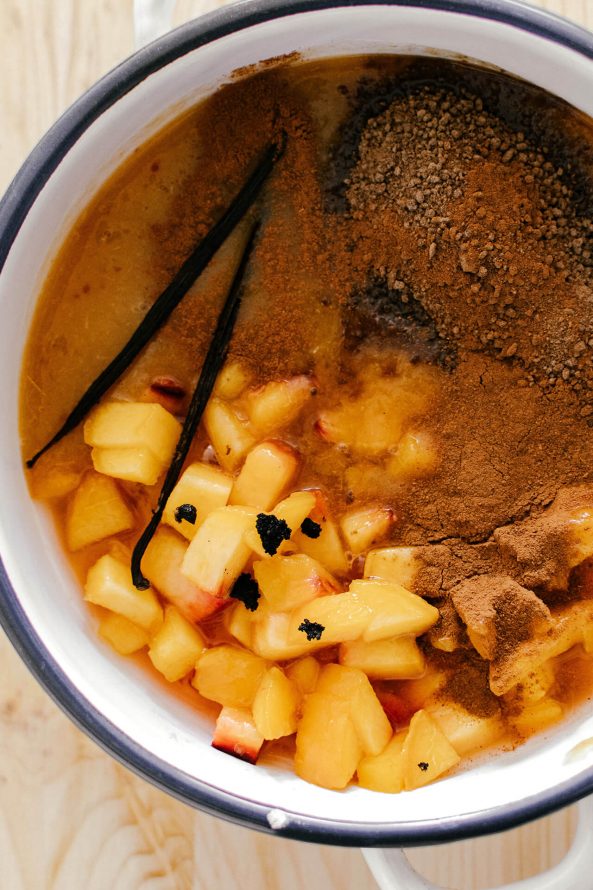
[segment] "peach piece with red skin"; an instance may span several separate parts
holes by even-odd
[[[239,708],[223,707],[218,717],[214,734],[211,744],[214,748],[251,764],[255,764],[264,741],[257,729],[249,710]]]

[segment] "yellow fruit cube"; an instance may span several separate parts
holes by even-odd
[[[433,471],[437,463],[437,451],[431,436],[424,432],[410,432],[404,434],[400,440],[395,454],[387,463],[387,470],[393,476],[399,479],[415,478]]]
[[[203,591],[215,597],[224,598],[245,567],[250,557],[251,550],[244,540],[245,532],[254,524],[255,510],[242,507],[227,506],[218,509],[209,514],[190,543],[185,555],[181,568],[182,573]]]
[[[143,572],[160,594],[177,607],[188,620],[193,623],[203,620],[221,608],[225,601],[202,590],[182,573],[181,569],[188,547],[186,540],[167,527],[160,526],[147,548],[142,563]]]
[[[403,748],[402,754],[404,762],[404,790],[412,790],[423,786],[431,782],[458,764],[460,760],[459,755],[433,719],[423,709],[416,712],[412,718]]]
[[[282,541],[276,552],[280,554],[287,550],[296,548],[292,538],[295,532],[299,530],[302,523],[309,514],[315,505],[316,500],[314,493],[307,491],[296,491],[275,505],[269,512],[279,520],[284,520],[291,531],[291,535],[291,539]],[[253,527],[246,532],[245,541],[256,554],[263,558],[268,558],[269,554],[264,549],[261,538],[254,523]]]
[[[403,790],[404,772],[403,748],[407,732],[399,732],[393,736],[382,752],[374,756],[367,755],[361,759],[357,769],[358,786],[371,790],[387,793],[398,793]]]
[[[326,644],[342,643],[361,638],[368,642],[404,635],[417,635],[424,632],[438,620],[438,610],[419,597],[393,583],[371,580],[352,581],[348,592],[316,599],[296,609],[290,616],[288,639],[289,644],[298,642],[301,627],[309,623],[320,624],[323,628],[320,639]]]
[[[364,578],[369,579],[378,579],[396,583],[407,589],[412,590],[420,565],[417,553],[418,547],[389,547],[372,550],[366,556],[364,568]]]
[[[262,657],[270,660],[283,661],[296,658],[322,647],[327,643],[308,640],[305,634],[300,633],[296,639],[288,638],[291,626],[291,613],[266,611],[254,621],[253,627],[252,644],[253,651]],[[258,612],[262,609],[261,603]]]
[[[272,740],[293,734],[297,727],[297,709],[300,698],[297,690],[293,684],[278,667],[272,667],[265,674],[256,693],[252,708],[254,721],[259,733],[267,740]]]
[[[227,504],[233,485],[232,477],[217,467],[212,465],[196,462],[187,467],[172,492],[167,502],[163,517],[163,521],[179,532],[186,538],[191,540],[208,515],[215,510]],[[177,509],[183,504],[190,504],[196,508],[196,522],[192,524],[184,519],[179,522],[175,515]]]
[[[344,701],[350,709],[350,716],[364,753],[375,755],[384,749],[392,734],[391,725],[366,675],[361,671],[335,664],[328,664],[322,670],[314,692],[332,695]]]
[[[443,687],[447,680],[447,674],[430,666],[421,678],[406,681],[402,681],[401,688],[406,700],[414,710],[418,710],[435,701],[437,695]]]
[[[152,589],[139,590],[134,587],[131,578],[130,565],[121,562],[110,555],[103,555],[88,571],[85,587],[85,597],[87,601],[122,615],[151,634],[155,633],[161,625],[163,616],[160,604]]]
[[[306,656],[286,667],[285,671],[288,678],[294,683],[300,694],[302,696],[312,693],[315,689],[319,677],[320,669],[319,663],[313,656]]]
[[[357,639],[361,637],[373,616],[371,609],[356,593],[346,592],[318,598],[307,603],[288,614],[288,632],[287,641],[289,645],[298,645],[306,636],[306,628],[311,624],[321,625],[322,629],[319,642],[314,638],[309,644],[310,649],[320,645],[331,645]],[[309,651],[305,647],[304,652]]]
[[[218,717],[212,743],[212,747],[252,764],[256,762],[264,740],[255,725],[251,712],[246,708],[223,707]]]
[[[370,609],[373,614],[363,634],[363,639],[367,641],[378,640],[408,634],[418,635],[423,633],[436,623],[439,617],[438,609],[428,603],[423,599],[395,583],[369,579],[352,581],[349,591]]]
[[[229,503],[253,507],[263,511],[270,509],[290,484],[298,470],[299,460],[297,453],[292,447],[281,441],[264,441],[255,446],[247,455],[245,461],[231,491]]]
[[[253,702],[261,681],[268,667],[266,661],[249,651],[225,644],[204,651],[198,659],[192,684],[203,697],[229,707],[242,708],[250,708]]]
[[[256,561],[253,567],[254,575],[262,594],[273,611],[289,611],[318,597],[337,592],[339,586],[335,579],[318,563],[305,554],[295,554],[287,556],[274,556],[265,560]]]
[[[303,375],[286,380],[273,381],[246,394],[245,403],[249,418],[255,430],[262,436],[266,436],[276,432],[291,423],[296,419],[311,396],[314,385],[310,377]]]
[[[251,375],[245,366],[236,361],[232,361],[225,364],[218,376],[213,390],[215,395],[226,400],[231,400],[237,398],[243,391],[250,382]]]
[[[149,486],[155,485],[165,468],[165,464],[158,459],[148,448],[93,448],[91,453],[94,469],[102,474],[127,481],[140,483]]]
[[[377,542],[386,537],[395,521],[395,515],[392,509],[387,507],[371,507],[350,512],[343,516],[340,522],[343,538],[353,554],[361,553]]]
[[[76,468],[74,464],[62,463],[48,463],[41,461],[31,469],[30,481],[33,497],[43,500],[64,497],[76,489],[80,483],[82,471]]]
[[[165,608],[165,615],[163,624],[155,636],[151,640],[148,654],[154,666],[170,682],[175,682],[188,674],[195,666],[197,660],[206,647],[206,641],[200,631],[186,620],[174,606],[170,605]]]
[[[515,728],[522,736],[526,737],[550,726],[562,719],[563,715],[563,709],[561,704],[557,701],[551,698],[544,698],[539,701],[524,708],[520,714],[512,718],[512,722]]]
[[[320,525],[320,533],[318,537],[314,538],[308,536],[301,531],[295,531],[292,537],[292,541],[295,547],[320,563],[332,574],[344,575],[348,570],[349,564],[344,549],[337,524],[325,515],[319,516],[313,513],[311,518]]]
[[[355,453],[366,455],[379,455],[394,448],[401,439],[404,425],[413,417],[422,413],[427,407],[434,388],[434,371],[424,364],[404,366],[402,362],[401,372],[396,376],[385,376],[375,368],[370,368],[361,391],[353,398],[346,400],[337,408],[321,412],[316,425],[317,432],[327,441],[347,446]]]
[[[295,771],[304,780],[329,789],[342,789],[348,784],[356,770],[362,754],[361,744],[350,715],[350,709],[348,703],[332,695],[315,692],[305,698],[302,716],[298,724],[296,740]]]
[[[547,661],[524,676],[516,687],[507,694],[512,698],[514,702],[519,702],[524,706],[534,704],[544,698],[549,692],[555,681],[555,673],[553,665],[551,661]]]
[[[255,445],[255,439],[247,422],[241,419],[229,404],[214,396],[209,401],[204,412],[203,421],[209,439],[216,454],[217,459],[222,468],[229,472],[234,471],[245,455]]]
[[[342,643],[339,652],[339,662],[343,665],[359,669],[372,679],[406,679],[420,677],[424,672],[425,668],[424,657],[414,638],[409,636],[403,636],[392,639],[378,640],[371,642],[360,640]]]
[[[127,505],[115,481],[108,477],[90,471],[85,476],[69,502],[66,517],[66,539],[68,547],[72,552],[111,536],[131,529],[134,525],[134,517]]]
[[[225,626],[229,633],[246,648],[252,649],[253,636],[256,613],[250,612],[242,603],[238,603],[234,606],[226,609],[224,615],[224,620]],[[261,608],[261,603],[258,607],[257,613]]]
[[[450,702],[428,706],[427,711],[460,756],[464,756],[485,748],[492,746],[498,742],[504,733],[504,724],[498,712],[488,717],[481,717],[471,714],[458,704]]]
[[[148,448],[161,463],[169,463],[175,449],[181,430],[181,424],[158,403],[111,401],[102,404],[90,414],[84,425],[84,439],[88,445],[98,448]]]
[[[145,647],[149,641],[149,635],[147,631],[121,615],[107,610],[101,617],[99,625],[99,633],[120,655],[129,655]]]

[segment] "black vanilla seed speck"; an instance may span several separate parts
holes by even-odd
[[[237,580],[230,592],[229,596],[242,602],[245,607],[252,612],[257,610],[261,595],[256,581],[247,573],[242,573]]]
[[[195,525],[197,518],[197,509],[193,504],[185,503],[177,507],[174,514],[175,522],[180,523],[185,520],[192,525]]]

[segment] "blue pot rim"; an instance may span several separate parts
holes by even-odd
[[[37,680],[80,729],[129,769],[180,800],[218,817],[269,833],[309,842],[368,847],[413,846],[454,841],[509,829],[573,803],[593,791],[593,768],[546,791],[518,802],[448,818],[419,820],[407,823],[369,823],[323,819],[292,812],[287,800],[286,827],[274,830],[266,819],[271,807],[217,790],[150,754],[111,723],[84,698],[50,654],[26,616],[3,567],[0,562],[0,621],[12,644]],[[509,25],[566,47],[593,60],[593,34],[557,16],[514,0],[329,0],[248,0],[203,16],[180,27],[132,55],[95,84],[68,109],[37,144],[17,174],[0,203],[0,274],[12,245],[32,205],[59,163],[91,124],[114,103],[157,70],[197,48],[229,34],[263,22],[300,13],[332,8],[381,5],[460,13]]]

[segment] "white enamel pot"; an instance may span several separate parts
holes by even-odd
[[[184,108],[212,92],[236,68],[297,50],[308,58],[367,53],[426,53],[468,57],[506,70],[544,88],[593,116],[593,36],[565,21],[512,0],[394,0],[384,3],[326,0],[249,0],[196,20],[150,43],[95,85],[55,125],[31,154],[0,204],[0,486],[0,618],[16,649],[45,688],[83,730],[127,766],[182,800],[225,818],[291,838],[365,847],[390,847],[429,844],[502,830],[566,805],[593,791],[593,747],[580,744],[593,736],[593,707],[585,705],[552,731],[536,737],[515,751],[499,754],[423,789],[399,795],[382,795],[354,787],[340,794],[303,783],[287,770],[269,766],[253,767],[210,748],[211,722],[152,683],[147,673],[114,654],[98,642],[80,593],[44,509],[31,501],[27,490],[18,439],[18,390],[22,352],[40,285],[59,244],[79,211],[124,156]],[[370,856],[369,861],[381,886],[426,887],[395,850]],[[579,844],[563,865],[564,874],[523,886],[574,888],[592,886],[581,861],[593,845]],[[589,822],[584,822],[579,838],[586,837]]]

